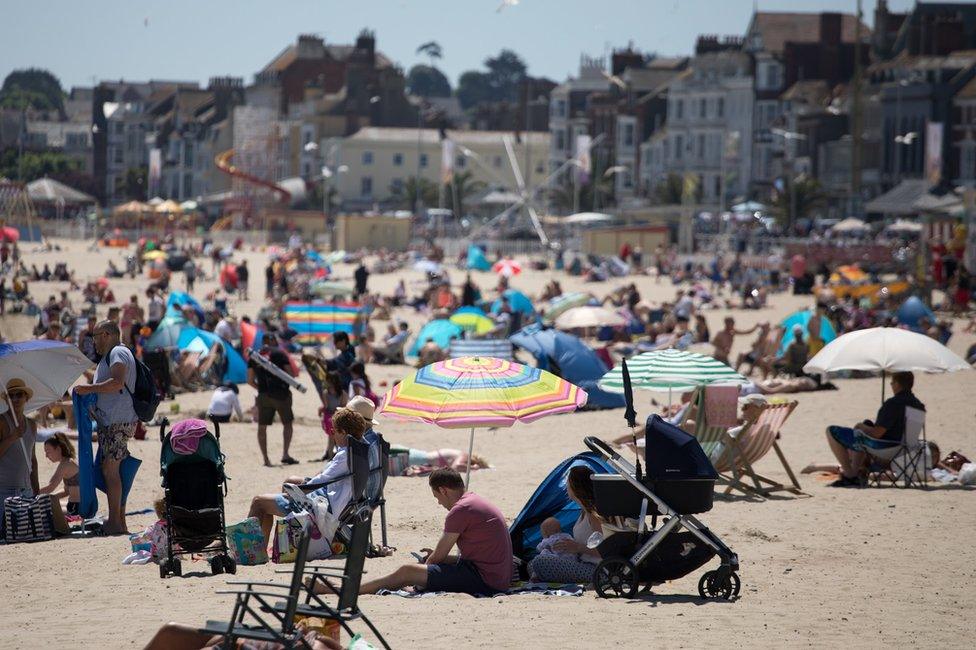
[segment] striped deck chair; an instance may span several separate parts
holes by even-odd
[[[450,358],[467,357],[490,357],[511,360],[513,356],[512,343],[507,339],[476,339],[464,340],[456,339],[451,342],[448,354]]]
[[[727,433],[723,438],[723,448],[717,457],[713,457],[713,466],[727,484],[724,494],[728,494],[734,489],[750,496],[765,496],[778,491],[787,491],[800,495],[804,494],[795,474],[789,465],[777,442],[782,427],[797,405],[796,401],[764,405],[755,421],[746,423],[735,437]],[[791,486],[758,474],[753,466],[771,450],[774,450],[791,481]]]

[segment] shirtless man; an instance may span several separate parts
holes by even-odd
[[[737,372],[745,363],[749,363],[749,370],[746,375],[752,374],[755,367],[766,353],[769,345],[770,324],[766,321],[758,324],[759,332],[755,340],[752,344],[750,351],[746,353],[740,353],[737,359],[735,368]]]
[[[746,335],[755,331],[759,326],[758,324],[752,328],[744,331],[736,330],[734,318],[727,316],[724,320],[724,328],[714,336],[712,343],[715,348],[714,358],[722,363],[729,364],[729,357],[734,340],[735,335]]]

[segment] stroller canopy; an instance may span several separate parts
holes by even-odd
[[[532,354],[535,358],[538,367],[558,375],[564,379],[585,389],[588,395],[587,407],[606,408],[619,408],[625,406],[625,400],[622,394],[609,393],[598,387],[597,382],[608,372],[606,366],[593,350],[577,337],[554,329],[540,329],[536,327],[527,327],[509,337],[512,343]]]
[[[653,481],[666,480],[717,479],[718,475],[696,438],[677,427],[663,420],[657,415],[653,415],[648,418],[646,425],[646,441],[645,454],[646,478]]]
[[[611,473],[615,471],[599,456],[591,451],[575,455],[565,460],[553,469],[536,490],[511,525],[510,530],[514,555],[524,560],[528,560],[536,554],[536,547],[541,540],[540,525],[547,517],[554,517],[559,520],[564,530],[569,529],[579,516],[580,507],[568,497],[566,485],[567,476],[571,468],[578,465],[591,468],[597,473]]]
[[[169,435],[166,436],[160,454],[160,475],[165,476],[170,466],[183,463],[210,462],[222,473],[224,465],[224,458],[217,440],[210,432],[199,439],[197,449],[193,454],[180,454],[173,450]]]

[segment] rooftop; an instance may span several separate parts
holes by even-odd
[[[821,27],[821,13],[781,12],[756,12],[746,33],[751,35],[757,31],[761,36],[764,50],[772,52],[782,52],[787,42],[803,43],[808,42],[816,42],[822,40]],[[854,43],[857,21],[853,14],[841,14],[841,42]],[[868,39],[871,33],[869,28],[862,21],[861,31],[862,41]]]

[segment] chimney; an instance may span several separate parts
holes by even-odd
[[[834,12],[822,12],[820,16],[819,42],[823,45],[829,45],[834,46],[839,45],[842,41],[842,14]]]
[[[323,39],[313,34],[303,34],[298,37],[296,54],[299,59],[320,59],[325,57],[325,48]]]

